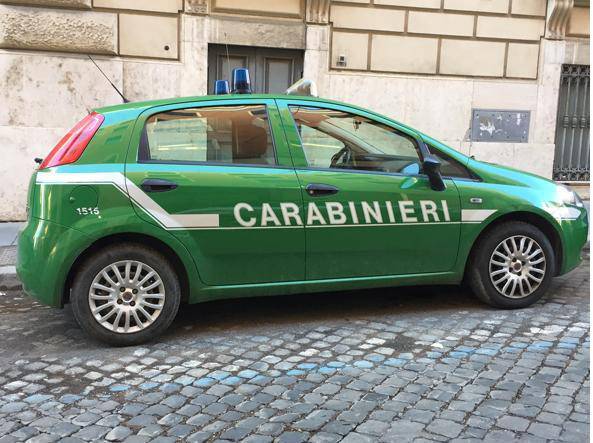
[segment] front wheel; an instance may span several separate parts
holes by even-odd
[[[555,272],[555,259],[553,249],[547,237],[535,226],[522,222],[508,222],[496,227],[480,240],[476,245],[470,259],[468,281],[475,294],[483,301],[495,307],[506,308],[520,308],[528,306],[539,300],[547,291]]]
[[[79,269],[73,281],[71,301],[74,315],[79,325],[92,336],[107,343],[120,346],[133,345],[145,342],[160,335],[172,322],[178,310],[180,301],[180,287],[176,274],[165,257],[155,251],[136,244],[123,244],[110,246],[89,257]]]

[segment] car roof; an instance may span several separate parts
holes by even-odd
[[[278,99],[301,100],[330,103],[339,105],[343,105],[363,110],[363,109],[354,105],[312,96],[304,96],[281,94],[226,94],[224,95],[209,95],[168,98],[145,101],[131,102],[98,108],[94,110],[99,113],[115,112],[119,111],[140,110],[146,109],[157,106],[186,103],[189,102],[212,101],[219,101],[243,99]],[[365,112],[373,112],[368,110],[364,109]]]
[[[147,101],[129,102],[116,105],[98,108],[93,111],[103,114],[134,111],[139,114],[145,110],[150,108],[159,106],[198,102],[203,101],[220,101],[221,103],[227,100],[255,99],[272,100],[310,101],[317,104],[322,103],[344,106],[383,118],[391,121],[413,133],[420,134],[418,131],[411,127],[377,112],[353,104],[312,96],[305,96],[282,94],[226,94],[224,95],[212,95],[181,97],[160,99]]]

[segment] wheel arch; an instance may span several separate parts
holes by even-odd
[[[181,289],[181,301],[186,303],[189,299],[190,291],[190,284],[188,272],[184,263],[172,247],[163,241],[150,235],[138,233],[118,233],[99,238],[92,243],[77,256],[69,270],[64,284],[61,302],[62,306],[69,302],[71,288],[73,280],[77,272],[84,260],[94,253],[113,244],[125,242],[128,243],[136,243],[146,247],[147,246],[160,252],[172,264],[174,269],[178,276]]]
[[[532,225],[541,230],[543,234],[547,237],[551,244],[555,254],[555,275],[559,275],[563,260],[563,253],[562,242],[560,234],[551,222],[543,216],[529,211],[515,211],[503,215],[495,219],[486,226],[479,234],[474,241],[467,257],[464,269],[464,277],[467,273],[468,267],[470,265],[471,259],[481,239],[485,237],[490,232],[501,224],[514,221],[527,223]]]

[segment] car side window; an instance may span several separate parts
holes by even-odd
[[[170,162],[197,162],[266,165],[276,165],[274,146],[265,105],[236,106],[226,106],[191,108],[163,112],[150,116],[145,123],[139,154],[139,161]]]
[[[429,145],[429,149],[432,154],[440,160],[441,164],[440,171],[442,176],[447,177],[456,178],[473,179],[475,178],[471,172],[464,166],[459,162],[446,154],[433,147]]]
[[[417,144],[414,138],[399,132],[393,128],[365,117],[337,110],[292,105],[290,109],[297,129],[301,138],[302,146],[309,166],[319,168],[359,170],[411,174],[420,174],[422,164]]]

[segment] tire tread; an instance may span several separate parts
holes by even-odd
[[[536,302],[544,295],[548,288],[555,270],[555,262],[553,249],[549,240],[544,233],[532,224],[521,221],[508,221],[494,227],[483,235],[474,246],[468,264],[467,281],[477,298],[481,301],[494,307],[510,309],[526,307]],[[521,299],[513,299],[502,296],[493,287],[489,289],[485,285],[491,285],[489,274],[485,276],[483,267],[484,251],[488,251],[486,256],[489,261],[490,252],[489,242],[497,243],[505,237],[518,234],[523,233],[533,236],[547,254],[547,271],[543,281],[533,294]]]
[[[71,304],[75,319],[81,328],[90,335],[99,340],[115,346],[128,346],[144,343],[157,337],[169,327],[176,315],[180,304],[181,294],[179,279],[172,265],[167,258],[156,250],[137,243],[130,242],[106,246],[94,252],[83,261],[78,269],[72,284]],[[167,288],[166,304],[158,318],[146,329],[130,334],[120,334],[107,330],[96,322],[90,311],[87,300],[88,286],[98,271],[109,263],[130,258],[145,261],[150,261],[149,265],[158,272]]]

